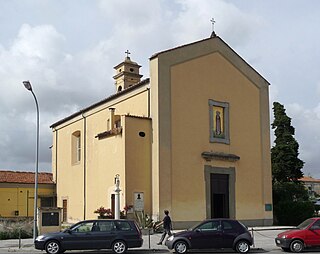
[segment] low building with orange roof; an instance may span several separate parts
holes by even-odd
[[[310,176],[305,176],[299,179],[299,181],[303,183],[308,190],[310,197],[320,196],[320,179],[316,179]]]
[[[4,170],[0,170],[0,217],[4,217],[8,218],[13,217],[33,217],[34,213],[34,196],[35,172],[25,172]],[[52,207],[56,205],[56,188],[53,179],[52,173],[40,172],[38,175],[38,207]]]

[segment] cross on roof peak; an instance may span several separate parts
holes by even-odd
[[[214,30],[214,25],[216,22],[213,17],[210,21],[212,24],[212,30],[211,37],[215,37],[216,35],[215,31]]]

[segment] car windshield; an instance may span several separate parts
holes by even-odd
[[[313,219],[308,219],[304,221],[296,227],[299,229],[306,229],[312,222],[313,224]]]
[[[202,222],[201,222],[192,227],[188,229],[188,231],[192,231],[198,229],[203,230],[207,231],[205,230],[218,230],[220,227],[220,221],[204,221]]]

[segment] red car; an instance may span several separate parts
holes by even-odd
[[[304,248],[311,247],[320,247],[320,218],[309,218],[303,222],[294,229],[283,232],[278,235],[275,240],[277,246],[282,248],[285,251],[297,252],[301,252]]]

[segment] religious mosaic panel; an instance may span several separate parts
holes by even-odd
[[[209,104],[210,126],[210,142],[214,142],[225,143],[229,144],[230,143],[229,136],[229,104],[225,102],[220,102],[212,100],[209,100]]]

